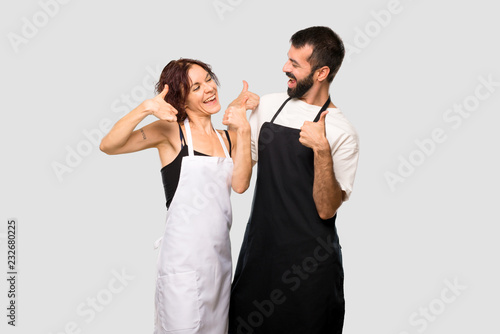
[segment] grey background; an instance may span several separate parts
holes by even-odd
[[[361,142],[361,157],[352,198],[339,209],[338,227],[344,254],[346,309],[345,333],[384,333],[389,334],[498,332],[499,292],[497,204],[499,183],[498,135],[500,86],[458,125],[443,120],[447,110],[473,96],[481,76],[500,82],[497,5],[490,1],[427,1],[401,0],[389,23],[378,29],[372,11],[386,10],[391,1],[200,1],[70,1],[52,8],[52,16],[44,23],[39,1],[2,2],[1,19],[1,103],[0,244],[2,269],[6,264],[6,221],[13,216],[19,220],[19,284],[17,328],[7,327],[4,306],[1,318],[2,333],[152,333],[156,254],[152,244],[163,232],[165,206],[156,150],[120,156],[107,156],[89,144],[84,132],[99,129],[100,122],[117,121],[129,109],[123,100],[129,95],[133,106],[153,95],[153,85],[166,62],[181,57],[198,58],[212,65],[222,84],[219,92],[224,107],[240,92],[243,78],[249,82],[251,90],[261,95],[286,90],[286,78],[281,70],[289,47],[288,39],[295,31],[313,25],[328,25],[341,35],[351,52],[330,89],[333,99],[358,130]],[[434,129],[441,128],[446,138],[415,170],[392,190],[386,180],[386,172],[397,173],[400,156],[407,159],[419,149],[415,141],[429,138]],[[235,263],[252,201],[253,185],[244,195],[232,194],[234,217],[231,235]],[[59,180],[53,168],[54,163],[66,164],[68,152],[79,147],[89,153]],[[25,19],[31,22],[37,17],[39,29],[16,48],[10,41],[14,33],[21,37]],[[130,276],[121,292],[111,293],[108,284],[114,279],[113,270]],[[457,293],[445,292],[455,300],[449,304],[440,300],[447,281],[461,285]],[[105,303],[90,321],[88,301],[99,296]],[[433,318],[414,323],[408,319],[431,306]],[[5,279],[0,280],[0,305],[7,304]],[[360,32],[370,28],[372,37],[362,46]],[[219,2],[231,7],[220,15],[214,7]],[[215,126],[222,129],[222,112],[212,119]]]

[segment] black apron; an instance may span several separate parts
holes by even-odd
[[[252,212],[245,233],[232,286],[229,322],[229,334],[256,333],[277,334],[281,333],[292,334],[338,334],[342,332],[345,307],[343,289],[343,272],[341,252],[335,225],[336,216],[325,221],[319,217],[313,198],[314,164],[313,150],[299,143],[300,130],[274,124],[274,120],[289,100],[289,97],[283,104],[271,120],[262,125],[258,140],[259,157]],[[317,122],[330,103],[330,97],[313,121]]]

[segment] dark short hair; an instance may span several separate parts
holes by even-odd
[[[189,69],[194,65],[197,65],[203,68],[207,72],[217,85],[219,85],[218,79],[211,69],[211,66],[198,60],[185,58],[181,58],[178,60],[172,60],[165,66],[155,87],[156,91],[158,94],[163,91],[165,84],[168,84],[169,90],[165,97],[165,101],[173,106],[178,112],[176,121],[181,122],[185,120],[187,116],[185,109],[185,103],[191,87],[191,82],[188,73]]]
[[[313,48],[313,52],[308,60],[312,67],[313,71],[324,66],[329,66],[330,72],[327,78],[328,82],[332,82],[342,63],[345,53],[344,45],[341,39],[333,30],[328,27],[318,26],[307,28],[297,32],[292,36],[290,41],[295,48],[301,48],[308,44]]]

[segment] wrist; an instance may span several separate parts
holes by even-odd
[[[145,117],[149,115],[153,115],[154,113],[154,107],[153,102],[152,104],[150,100],[144,100],[139,106],[138,110],[141,115]]]
[[[315,154],[315,155],[322,156],[331,156],[331,149],[328,141],[325,136],[324,140],[321,141],[313,150]]]
[[[248,123],[246,124],[241,126],[236,129],[236,132],[238,136],[246,136],[250,135],[251,131],[251,128],[249,124]]]

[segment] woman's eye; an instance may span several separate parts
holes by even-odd
[[[210,76],[207,80],[207,82],[210,82],[212,79]]]
[[[195,86],[197,87],[193,88],[193,91],[197,91],[199,88],[199,86]]]

